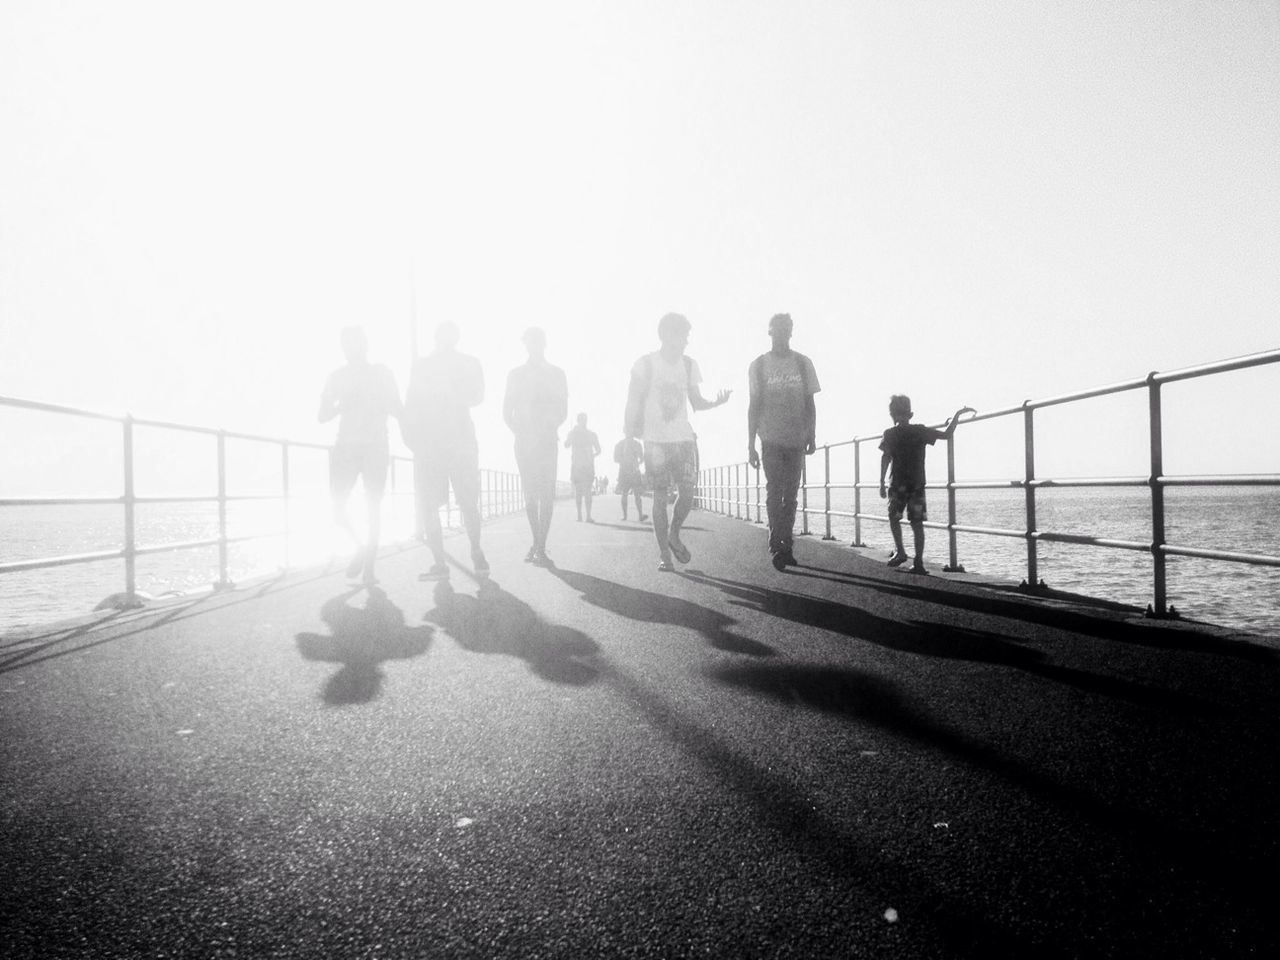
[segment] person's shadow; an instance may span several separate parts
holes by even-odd
[[[772,647],[728,629],[739,621],[727,615],[684,599],[634,588],[579,572],[556,567],[549,571],[568,586],[582,594],[583,599],[590,604],[631,620],[671,624],[694,630],[703,636],[712,647],[726,652],[756,656],[771,656],[774,652]]]
[[[580,685],[592,682],[600,672],[596,657],[599,647],[591,637],[572,628],[547,622],[528,604],[503,589],[492,579],[481,580],[476,597],[456,593],[448,581],[438,582],[432,595],[436,605],[424,615],[424,619],[436,625],[470,653],[511,655],[525,661],[537,676],[558,683]]]
[[[408,627],[402,611],[391,602],[382,590],[375,588],[369,590],[364,607],[353,606],[348,602],[359,590],[353,589],[329,600],[321,607],[321,616],[331,631],[329,635],[308,632],[297,634],[296,641],[299,651],[305,659],[341,664],[340,668],[325,684],[320,696],[324,703],[333,706],[367,703],[379,696],[384,675],[380,665],[387,660],[412,658],[424,654],[430,645],[432,634],[431,627]]]

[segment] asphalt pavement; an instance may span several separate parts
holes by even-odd
[[[428,557],[421,547],[385,551],[374,591],[347,582],[342,570],[307,571],[221,593],[0,639],[0,955],[7,957],[1273,957],[1280,946],[1275,894],[1280,855],[1280,673],[1275,642],[1195,624],[1146,621],[1134,610],[1067,597],[1033,598],[971,577],[919,576],[885,568],[879,557],[808,537],[797,543],[798,568],[772,570],[763,527],[695,511],[684,539],[694,557],[675,573],[661,573],[648,527],[618,519],[614,497],[596,502],[597,524],[578,523],[563,505],[551,531],[552,569],[523,562],[529,539],[522,516],[492,522],[483,531],[492,577],[475,578],[462,537],[447,541],[455,562],[448,582],[420,582]]]

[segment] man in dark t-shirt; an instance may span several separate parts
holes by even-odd
[[[950,440],[962,414],[974,410],[969,407],[961,407],[948,422],[944,431],[909,422],[913,416],[910,398],[904,395],[893,395],[888,408],[895,425],[884,432],[881,444],[880,497],[888,499],[888,519],[896,550],[887,564],[892,567],[900,566],[908,559],[904,547],[901,521],[905,511],[912,529],[915,553],[911,573],[928,573],[922,562],[924,542],[924,523],[927,517],[925,463],[926,447],[939,439]],[[892,466],[891,479],[886,489],[886,474]]]

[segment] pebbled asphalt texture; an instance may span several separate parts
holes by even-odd
[[[1034,599],[971,577],[904,574],[855,549],[807,538],[797,541],[799,566],[780,573],[769,566],[764,528],[695,511],[684,539],[694,558],[674,574],[660,572],[648,527],[615,519],[613,497],[596,504],[597,524],[578,523],[562,506],[551,532],[552,569],[523,563],[528,537],[523,517],[493,521],[483,532],[492,578],[474,578],[463,538],[447,541],[455,563],[448,583],[420,583],[424,549],[389,549],[379,561],[380,590],[357,588],[336,568],[0,639],[0,955],[7,957],[1273,957],[1280,946],[1275,890],[1280,857],[1280,679],[1276,642],[1195,624],[1145,621],[1132,610],[1060,596]]]

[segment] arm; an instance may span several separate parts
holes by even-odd
[[[754,469],[759,468],[760,462],[755,443],[759,428],[761,401],[761,396],[753,389],[749,394],[749,401],[747,418],[748,436],[748,463]],[[748,372],[749,382],[754,384],[755,362],[749,368]]]
[[[602,450],[598,439],[598,435],[592,432],[591,437],[593,449],[593,456],[597,456],[601,454]]]
[[[708,400],[702,396],[699,387],[695,385],[690,385],[688,392],[691,407],[695,412],[714,408],[726,403],[733,390],[723,389],[718,392],[715,401]]]
[[[805,419],[806,441],[805,451],[807,455],[812,454],[816,451],[816,407],[814,395],[811,393],[806,395],[805,404]]]
[[[955,430],[958,425],[960,416],[966,413],[976,413],[973,407],[964,406],[956,411],[949,421],[943,433],[945,439],[950,440]]]
[[[559,371],[556,413],[556,426],[557,428],[564,423],[567,418],[568,412],[568,397],[567,378],[563,370]]]
[[[645,380],[633,369],[629,384],[626,410],[624,414],[624,437],[634,439],[637,435],[636,424],[640,422],[645,398],[646,386]]]
[[[891,461],[890,455],[887,452],[882,454],[880,468],[880,475],[879,492],[881,499],[887,498],[886,479],[887,471]]]

